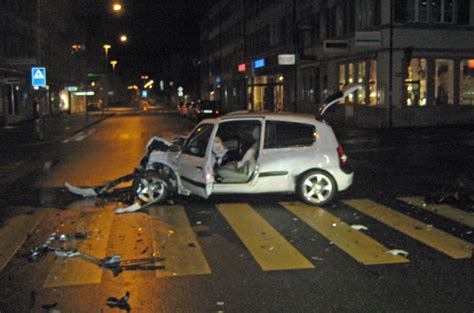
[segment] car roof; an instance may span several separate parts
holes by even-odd
[[[267,120],[273,120],[291,122],[309,123],[312,124],[321,122],[316,120],[314,115],[302,113],[288,112],[261,112],[239,111],[234,112],[215,118],[218,122],[222,121],[231,120],[245,119],[250,118],[263,118]]]

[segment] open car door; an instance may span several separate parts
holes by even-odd
[[[215,124],[208,123],[198,125],[189,137],[184,145],[178,164],[178,171],[183,186],[194,194],[206,198],[211,194],[213,186],[213,182],[211,154],[212,140],[214,133]]]

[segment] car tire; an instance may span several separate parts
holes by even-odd
[[[133,193],[136,199],[138,199],[142,204],[146,204],[152,202],[157,203],[161,203],[165,201],[169,197],[170,193],[170,188],[168,180],[165,176],[159,173],[152,171],[147,171],[135,179],[132,186]]]
[[[333,201],[337,193],[337,185],[333,177],[328,173],[324,171],[320,170],[312,170],[303,174],[298,181],[296,188],[297,188],[296,192],[299,198],[305,203],[311,205],[325,205]]]

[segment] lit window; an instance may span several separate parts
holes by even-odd
[[[460,64],[460,96],[459,103],[466,105],[474,105],[474,58],[469,60],[462,60]]]
[[[416,58],[412,59],[408,67],[408,76],[405,82],[406,90],[406,100],[405,102],[407,106],[422,106],[426,105],[427,89],[427,63],[426,59],[420,59]]]

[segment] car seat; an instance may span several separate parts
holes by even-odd
[[[252,131],[251,136],[254,142],[250,148],[245,152],[241,160],[237,161],[232,161],[216,169],[217,175],[222,183],[238,183],[247,182],[250,178],[252,174],[255,170],[257,165],[257,156],[259,144],[260,132],[260,127],[256,126]]]

